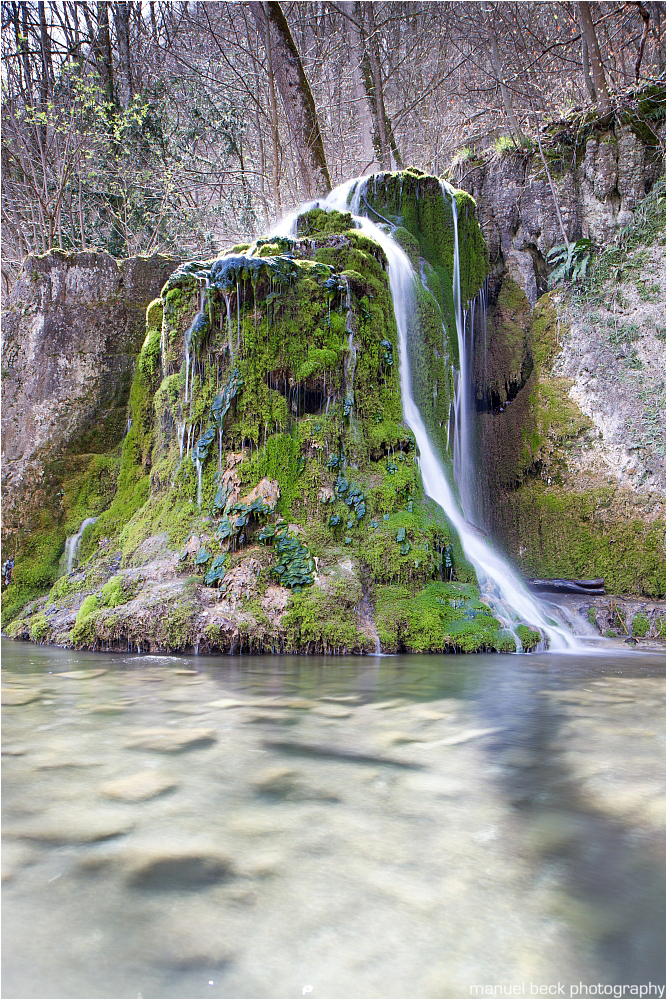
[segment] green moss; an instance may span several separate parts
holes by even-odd
[[[533,650],[537,644],[542,641],[542,636],[540,632],[525,625],[519,625],[516,629],[516,633],[521,641],[524,651],[529,652]]]
[[[84,599],[78,612],[74,626],[71,631],[71,641],[76,646],[86,646],[94,643],[96,635],[96,622],[100,606],[100,601],[98,597],[94,595],[88,595]]]
[[[404,251],[415,271],[419,272],[419,264],[420,248],[418,239],[402,226],[400,226],[393,230],[392,235],[394,239]]]
[[[112,608],[128,602],[133,597],[135,588],[127,583],[124,577],[114,576],[102,587],[101,594],[101,602],[103,606]]]
[[[508,648],[508,639],[486,605],[480,602],[477,588],[473,585],[434,582],[413,595],[408,588],[399,586],[379,586],[376,591],[376,623],[382,649],[388,652],[420,652],[429,651],[452,652],[471,652],[487,650],[504,650]],[[512,640],[511,649],[516,648]]]
[[[293,596],[289,608],[281,620],[287,631],[288,650],[315,653],[334,653],[339,654],[372,650],[374,645],[371,639],[360,630],[356,609],[363,598],[359,580],[347,573],[334,569],[326,573],[315,586]]]
[[[35,614],[30,621],[30,638],[35,642],[41,642],[46,638],[50,631],[50,626],[46,617],[43,613]]]
[[[650,629],[650,622],[646,616],[640,613],[635,615],[632,622],[632,634],[637,637],[644,638],[648,633]]]
[[[613,487],[581,492],[534,480],[530,480],[510,494],[508,501],[496,510],[496,525],[499,536],[505,539],[510,556],[528,577],[587,579],[604,578],[607,592],[619,594],[636,593],[661,598],[665,593],[664,529],[660,522],[646,523],[636,519],[629,519],[624,511],[622,497],[617,503]]]

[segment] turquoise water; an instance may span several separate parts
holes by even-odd
[[[3,994],[8,997],[469,997],[471,985],[516,985],[529,997],[531,985],[664,982],[664,655],[616,651],[598,655],[206,658],[87,654],[3,641]]]

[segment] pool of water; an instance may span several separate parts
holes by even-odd
[[[197,658],[78,653],[3,640],[3,996],[19,998],[469,997],[488,985],[521,996],[537,995],[532,987],[629,984],[664,984],[664,654],[614,651],[595,655]]]

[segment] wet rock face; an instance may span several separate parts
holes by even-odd
[[[5,513],[4,534],[16,528],[19,511],[41,477],[44,463],[66,451],[78,453],[101,453],[109,450],[122,436],[126,418],[126,406],[136,359],[145,335],[145,310],[179,262],[161,255],[118,262],[106,253],[54,251],[45,255],[27,257],[22,274],[10,295],[3,317],[3,385],[2,404],[3,478]]]
[[[505,269],[522,289],[532,307],[546,290],[546,255],[552,247],[563,243],[563,236],[548,179],[539,152],[531,156],[512,154],[475,166],[457,183],[476,199],[480,224],[488,243],[492,268]],[[581,152],[574,148],[566,152],[570,162],[558,161],[549,165],[564,227],[570,240],[587,237],[600,246],[608,243],[620,228],[631,221],[631,212],[647,193],[663,169],[662,164],[629,127],[616,124],[613,130],[597,132],[588,140]]]

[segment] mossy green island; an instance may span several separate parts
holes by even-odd
[[[474,570],[464,557],[460,540],[439,506],[424,494],[413,436],[403,423],[397,334],[383,249],[355,226],[350,214],[313,209],[300,216],[294,238],[275,237],[235,247],[212,261],[190,261],[176,269],[146,312],[146,331],[127,401],[127,420],[123,435],[89,433],[89,450],[63,455],[48,468],[52,490],[26,532],[15,534],[16,564],[12,583],[3,594],[3,628],[10,637],[90,649],[240,653],[280,652],[325,653],[515,651],[515,640],[480,597]],[[415,267],[419,328],[409,340],[414,395],[442,462],[451,469],[450,414],[459,364],[452,287],[454,240],[451,208],[436,177],[408,171],[376,175],[366,187],[366,213],[389,227]],[[557,425],[562,438],[582,433],[588,425],[573,403],[538,377],[551,334],[548,302],[542,302],[530,329],[530,375],[524,370],[528,324],[522,320],[523,303],[507,282],[502,288],[495,329],[505,336],[497,370],[514,367],[529,405],[548,415],[548,427],[535,416],[532,435],[519,433],[520,448],[505,479],[496,469],[499,489],[507,489],[520,470],[526,497],[529,468]],[[456,191],[462,300],[473,300],[488,277],[488,255],[470,195]],[[563,567],[552,541],[545,556],[551,575],[597,574],[593,523],[589,539],[576,535],[577,551],[592,555]],[[82,536],[75,567],[68,574],[63,555],[66,538],[94,517]],[[554,504],[540,478],[530,481],[531,503]],[[527,622],[520,626],[523,649],[534,648],[542,636]],[[564,531],[582,514],[561,500]],[[648,592],[657,594],[657,568],[650,568]]]

